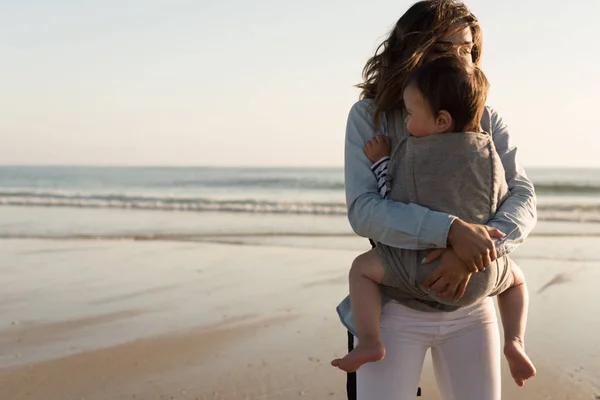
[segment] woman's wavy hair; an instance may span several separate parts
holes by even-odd
[[[464,3],[454,0],[424,0],[416,3],[399,19],[387,38],[378,46],[374,56],[368,60],[363,70],[363,76],[364,82],[356,86],[362,90],[361,98],[373,99],[375,104],[374,120],[377,126],[381,113],[403,107],[402,91],[406,77],[417,67],[421,64],[424,58],[433,48],[438,41],[445,35],[460,31],[467,27],[471,28],[473,39],[472,57],[474,64],[478,66],[481,56],[482,38],[480,26],[476,18]]]

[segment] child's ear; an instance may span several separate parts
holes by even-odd
[[[452,131],[454,123],[453,119],[449,112],[445,110],[441,110],[438,114],[436,121],[437,129],[438,129],[438,133],[444,133]]]

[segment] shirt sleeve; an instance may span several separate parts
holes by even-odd
[[[495,241],[498,257],[506,255],[513,251],[519,244],[523,242],[535,226],[537,221],[536,198],[534,186],[517,160],[517,149],[511,142],[507,127],[495,110],[489,109],[490,115],[490,122],[492,137],[497,151],[504,167],[509,191],[509,196],[501,205],[494,216],[487,225],[497,228],[505,234],[505,238]]]
[[[381,197],[379,183],[371,168],[371,162],[363,151],[364,143],[376,134],[373,117],[372,100],[361,100],[354,105],[350,111],[347,122],[345,142],[345,187],[349,221],[353,230],[359,235],[393,247],[416,250],[440,247],[446,247],[448,230],[455,217],[444,213],[436,212],[416,204],[395,202]],[[384,118],[381,122],[381,134],[387,134],[387,125]]]
[[[379,189],[379,193],[382,198],[387,198],[388,190],[387,184],[386,182],[389,164],[390,160],[390,156],[386,156],[375,162],[371,167],[371,169],[375,175],[377,179]]]

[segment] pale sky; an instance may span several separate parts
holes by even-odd
[[[361,80],[361,70],[379,42],[413,1],[391,0],[223,0],[219,1],[131,0],[0,0],[0,75],[0,164],[73,165],[156,165],[343,166],[343,141],[347,114],[360,92],[352,86]],[[597,123],[600,103],[600,54],[597,50],[600,37],[600,1],[594,0],[472,0],[467,2],[481,22],[484,33],[484,69],[492,86],[488,104],[495,107],[508,124],[524,166],[600,166],[600,129]]]

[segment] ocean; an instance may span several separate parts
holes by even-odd
[[[162,211],[213,212],[259,214],[345,215],[343,170],[339,168],[233,168],[199,167],[172,168],[158,167],[0,167],[0,205],[7,206],[83,208],[88,209],[117,209]],[[527,171],[535,185],[538,196],[539,219],[549,221],[590,222],[600,222],[600,169],[532,169]]]

